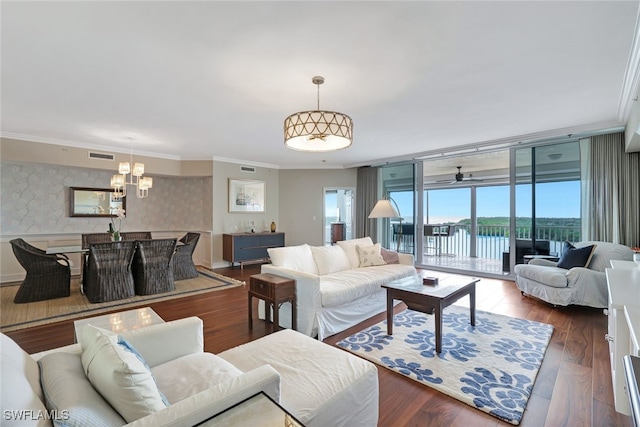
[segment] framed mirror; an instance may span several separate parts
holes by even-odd
[[[70,187],[70,217],[115,217],[114,209],[120,207],[126,211],[126,197],[117,199],[114,196],[114,189],[76,187],[75,187]]]

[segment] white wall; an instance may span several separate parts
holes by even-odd
[[[280,223],[279,228],[287,232],[286,245],[299,245],[305,243],[315,246],[323,245],[324,240],[323,205],[324,187],[356,187],[357,179],[357,169],[347,169],[345,170],[280,170]]]
[[[276,221],[278,231],[288,231],[280,225],[279,217],[280,209],[279,199],[280,195],[280,180],[279,175],[280,171],[276,169],[252,166],[256,173],[249,173],[241,170],[242,165],[230,163],[215,161],[213,168],[213,192],[212,231],[213,235],[212,244],[214,266],[221,266],[228,265],[222,258],[222,233],[247,232],[248,221],[254,221],[257,231],[268,230],[271,222]],[[228,204],[228,182],[230,178],[241,179],[248,179],[265,181],[266,190],[265,213],[229,213]],[[288,245],[288,236],[286,236]]]

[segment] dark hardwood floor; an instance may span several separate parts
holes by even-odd
[[[482,279],[477,286],[477,309],[553,324],[555,329],[520,426],[623,426],[631,426],[630,418],[617,413],[613,405],[612,386],[607,344],[604,339],[608,323],[601,310],[579,307],[556,308],[532,298],[522,297],[512,281]],[[493,426],[510,425],[454,399],[379,366],[380,402],[379,426]],[[216,353],[261,337],[270,331],[265,322],[255,319],[253,331],[247,330],[247,291],[246,286],[149,304],[166,321],[196,315],[204,321],[205,351]],[[6,333],[27,351],[31,353],[73,343],[73,321],[63,322]],[[260,265],[221,269],[215,272],[247,281],[250,275],[259,273]],[[325,342],[333,345],[341,339],[367,326],[383,320],[383,313],[340,334],[327,338]]]

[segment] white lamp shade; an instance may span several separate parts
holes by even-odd
[[[152,188],[153,183],[153,179],[150,177],[145,177],[141,178],[139,185],[140,187],[140,189],[147,189]]]
[[[111,185],[114,189],[118,189],[124,187],[125,183],[123,175],[113,175],[111,179]]]
[[[133,168],[133,172],[132,175],[135,176],[139,177],[143,175],[144,173],[144,164],[142,163],[135,163]]]
[[[400,216],[395,208],[391,204],[390,200],[386,199],[380,199],[376,204],[367,218],[399,218]]]
[[[120,162],[119,165],[119,174],[124,175],[129,174],[130,172],[130,163],[128,162]]]

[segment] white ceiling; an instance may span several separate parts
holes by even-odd
[[[626,88],[639,74],[633,62],[639,1],[508,2],[205,2],[123,2],[2,2],[1,7],[1,131],[3,136],[128,153],[130,137],[134,139],[135,153],[174,158],[235,160],[284,168],[353,166],[416,156],[446,148],[506,140],[529,139],[624,125],[633,94]],[[350,148],[335,153],[313,154],[290,151],[283,146],[283,119],[293,112],[316,108],[316,87],[310,82],[313,75],[323,75],[327,82],[320,88],[320,108],[348,113],[354,120],[354,142]]]

